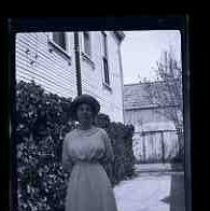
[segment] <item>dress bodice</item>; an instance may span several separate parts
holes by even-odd
[[[63,153],[62,158],[64,166],[68,166],[68,164],[73,162],[74,163],[78,161],[96,162],[101,160],[102,159],[112,160],[113,158],[113,153],[110,140],[107,134],[103,129],[95,127],[91,127],[93,128],[87,130],[75,129],[66,135],[63,146]]]

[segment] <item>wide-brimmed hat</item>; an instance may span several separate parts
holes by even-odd
[[[93,110],[94,114],[98,114],[98,113],[100,110],[100,105],[98,101],[93,97],[87,94],[82,94],[84,95],[77,96],[72,102],[70,106],[69,113],[70,117],[74,120],[77,120],[76,112],[77,108],[80,104],[85,103],[91,106]]]

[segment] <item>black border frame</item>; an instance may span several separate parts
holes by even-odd
[[[15,119],[15,88],[16,84],[15,77],[15,37],[16,33],[21,32],[55,31],[80,31],[87,30],[91,31],[102,30],[124,30],[122,31],[131,30],[180,30],[181,36],[182,63],[183,73],[183,80],[184,116],[184,128],[185,150],[185,201],[186,211],[192,211],[192,179],[191,156],[191,122],[190,115],[191,117],[190,104],[190,75],[189,52],[189,16],[185,13],[184,15],[156,16],[149,15],[143,16],[124,16],[118,17],[114,16],[82,17],[75,17],[57,18],[53,17],[35,18],[7,18],[8,48],[8,61],[9,75],[8,79],[9,85],[9,117],[7,122],[12,124],[12,132],[9,146],[11,147],[10,160],[10,189],[9,194],[11,202],[10,207],[15,210],[17,204],[16,189],[17,191],[16,170],[16,145],[14,141],[14,129],[16,124]]]

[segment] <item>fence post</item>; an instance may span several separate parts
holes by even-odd
[[[165,163],[165,151],[164,138],[163,131],[161,131],[161,136],[162,150],[162,162]]]
[[[143,160],[145,163],[146,159],[146,153],[145,140],[145,135],[146,134],[142,133],[142,138],[143,152]]]

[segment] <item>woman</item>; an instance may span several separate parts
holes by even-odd
[[[105,171],[99,161],[110,162],[113,160],[113,153],[110,140],[105,130],[93,126],[94,120],[100,109],[100,104],[96,99],[88,95],[82,95],[78,97],[71,103],[70,114],[73,119],[79,121],[79,127],[68,133],[64,139],[63,148],[62,160],[64,168],[68,170],[73,164],[73,167],[68,185],[65,206],[65,211],[117,211],[117,208],[115,199],[110,181]]]

